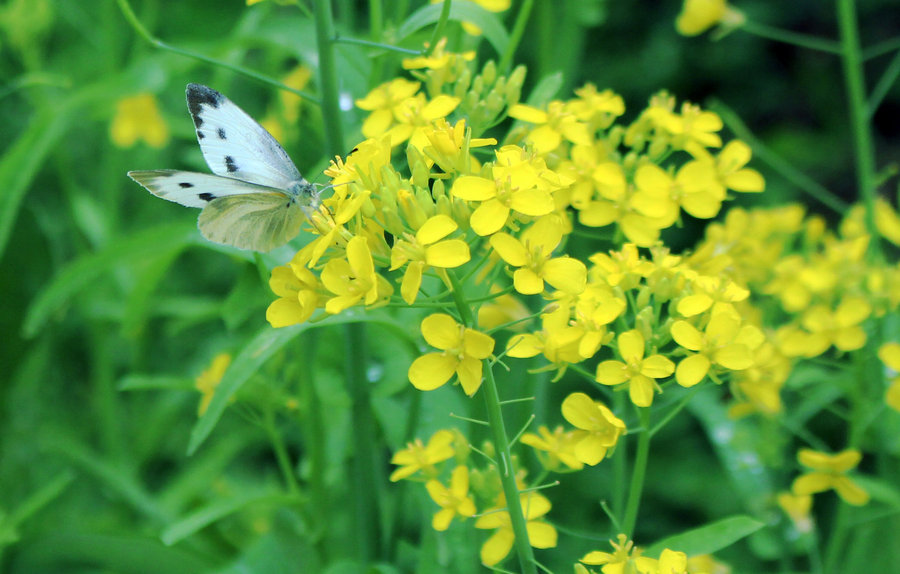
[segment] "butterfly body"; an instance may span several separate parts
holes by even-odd
[[[318,207],[318,194],[315,186],[304,179],[278,141],[246,113],[216,90],[199,84],[189,84],[186,91],[188,108],[192,117],[203,156],[213,174],[173,170],[130,171],[128,175],[156,196],[185,206],[203,209],[197,222],[201,233],[210,241],[256,251],[268,251],[285,243],[297,235],[306,214]]]

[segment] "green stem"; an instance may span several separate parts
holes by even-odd
[[[366,332],[363,323],[349,323],[344,326],[345,338],[345,374],[352,401],[354,455],[350,462],[351,486],[355,515],[355,539],[359,559],[364,563],[369,563],[375,559],[380,545],[380,508],[378,495],[382,484],[374,463],[374,458],[377,452],[374,440],[377,430],[371,408],[371,397],[365,370],[368,358]],[[316,0],[314,6],[316,37],[319,62],[319,80],[322,97],[321,105],[328,154],[332,156],[345,154],[342,119],[339,103],[338,74],[334,45],[335,30],[330,0]]]
[[[300,369],[297,392],[301,399],[300,421],[302,426],[304,443],[308,466],[309,514],[313,516],[324,516],[328,513],[330,497],[325,481],[326,463],[325,453],[326,437],[321,404],[313,375],[317,349],[317,338],[311,330],[303,337],[300,349],[300,359],[305,368]],[[329,531],[324,523],[313,523],[312,539],[320,560],[327,561],[323,534]]]
[[[485,377],[482,389],[488,419],[495,447],[498,471],[506,500],[507,509],[515,538],[515,546],[520,565],[524,574],[536,574],[535,560],[528,536],[526,518],[523,512],[515,476],[515,471],[512,467],[509,439],[505,428],[499,396],[490,361],[486,359],[483,363]]]
[[[300,489],[293,466],[283,440],[275,424],[275,415],[274,408],[270,405],[266,405],[263,420],[264,428],[272,446],[276,459],[285,481],[288,491],[291,496],[299,495]]]
[[[633,536],[642,493],[649,455],[651,437],[650,426],[650,408],[637,408],[642,428],[639,434],[628,497],[622,531],[630,538]]]
[[[714,102],[709,108],[721,116],[724,122],[735,135],[749,145],[756,156],[789,182],[837,213],[843,214],[849,209],[849,205],[839,197],[811,178],[797,169],[787,161],[764,145],[749,129],[731,109],[721,102]]]
[[[417,56],[424,53],[420,50],[409,49],[378,42],[352,38],[346,38],[338,36],[333,39],[335,43],[358,45],[381,49],[388,51]]]
[[[221,67],[285,91],[291,92],[309,102],[318,105],[318,99],[306,92],[290,87],[275,79],[246,68],[241,67],[194,52],[170,45],[153,36],[143,25],[137,17],[127,0],[116,0],[122,12],[126,19],[140,36],[154,47],[216,66]]]
[[[894,85],[898,77],[900,77],[900,50],[894,56],[880,78],[868,99],[867,108],[867,120],[871,121],[872,118],[878,109],[885,96],[886,96]]]
[[[333,39],[335,34],[330,0],[315,0],[315,7],[316,38],[319,63],[319,80],[322,99],[321,104],[328,156],[343,155],[347,151],[344,144],[342,118],[339,103],[338,77]]]
[[[520,494],[516,481],[515,471],[512,467],[509,437],[506,430],[498,391],[490,359],[485,359],[483,363],[484,379],[481,390],[484,399],[487,416],[495,448],[495,461],[502,486],[515,539],[515,546],[521,569],[524,574],[537,574],[533,550],[530,544],[527,529],[527,523],[520,500]],[[469,304],[465,299],[462,286],[452,270],[448,270],[453,297],[464,325],[468,327],[474,327],[474,315]]]
[[[858,190],[865,207],[865,221],[868,232],[872,238],[869,255],[875,257],[880,251],[880,244],[875,223],[875,202],[876,198],[874,150],[868,118],[863,67],[854,0],[837,0],[838,23],[841,37],[842,59],[849,106],[852,135],[854,142]]]
[[[513,29],[510,35],[509,42],[506,49],[499,62],[498,68],[501,73],[509,73],[512,61],[518,46],[522,39],[534,4],[534,0],[524,0],[516,17]]]
[[[842,54],[841,46],[836,42],[793,32],[747,20],[739,29],[761,37],[810,49],[835,54]]]

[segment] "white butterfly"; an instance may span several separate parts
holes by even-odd
[[[203,85],[191,83],[186,88],[187,104],[195,125],[198,141],[205,159],[213,174],[171,170],[129,171],[128,176],[158,197],[190,207],[202,208],[198,221],[199,230],[208,240],[249,250],[267,251],[284,244],[298,234],[306,212],[310,212],[318,207],[318,196],[315,186],[303,178],[283,148],[272,135],[236,105],[217,91]]]

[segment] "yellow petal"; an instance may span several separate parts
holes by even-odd
[[[525,247],[519,240],[508,234],[500,232],[491,236],[489,242],[491,246],[506,263],[515,267],[522,267],[528,263],[528,253]]]
[[[542,275],[545,281],[555,288],[568,294],[577,295],[581,293],[585,290],[587,277],[587,270],[585,264],[578,260],[570,257],[560,257],[549,260],[545,263],[542,269]]]
[[[441,313],[437,313],[429,316],[424,319],[421,324],[421,331],[426,341],[429,345],[442,350],[447,350],[455,348],[459,346],[461,342],[460,326],[451,316]]]
[[[410,381],[417,389],[425,391],[436,389],[445,384],[452,376],[456,369],[458,361],[455,358],[447,356],[441,353],[430,353],[417,358],[410,367],[408,374]]]
[[[683,359],[678,365],[676,369],[676,380],[678,384],[684,387],[691,387],[701,382],[708,372],[710,365],[709,359],[705,355],[698,354]]]
[[[424,245],[428,245],[437,242],[456,230],[458,226],[454,220],[446,215],[439,214],[429,218],[416,233],[416,238],[418,242]]]
[[[427,246],[425,259],[427,264],[435,267],[444,268],[453,268],[461,266],[470,260],[470,253],[468,245],[463,240],[457,239],[451,239]]]

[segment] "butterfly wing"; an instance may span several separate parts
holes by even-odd
[[[305,216],[298,203],[286,195],[276,192],[264,192],[245,195],[233,195],[216,198],[205,206],[198,219],[198,225],[201,232],[208,240],[234,246],[239,248],[265,252],[283,245],[298,234]]]
[[[174,170],[150,170],[148,171],[129,171],[128,176],[158,197],[189,207],[204,208],[213,200],[225,196],[278,192],[281,190],[235,179],[200,173]],[[280,192],[287,202],[288,197],[284,192]]]
[[[240,108],[219,92],[203,85],[191,83],[186,88],[187,104],[195,125],[199,144],[205,159],[213,173],[228,178],[234,178],[269,187],[287,190],[296,182],[305,182],[288,155],[274,137]]]

